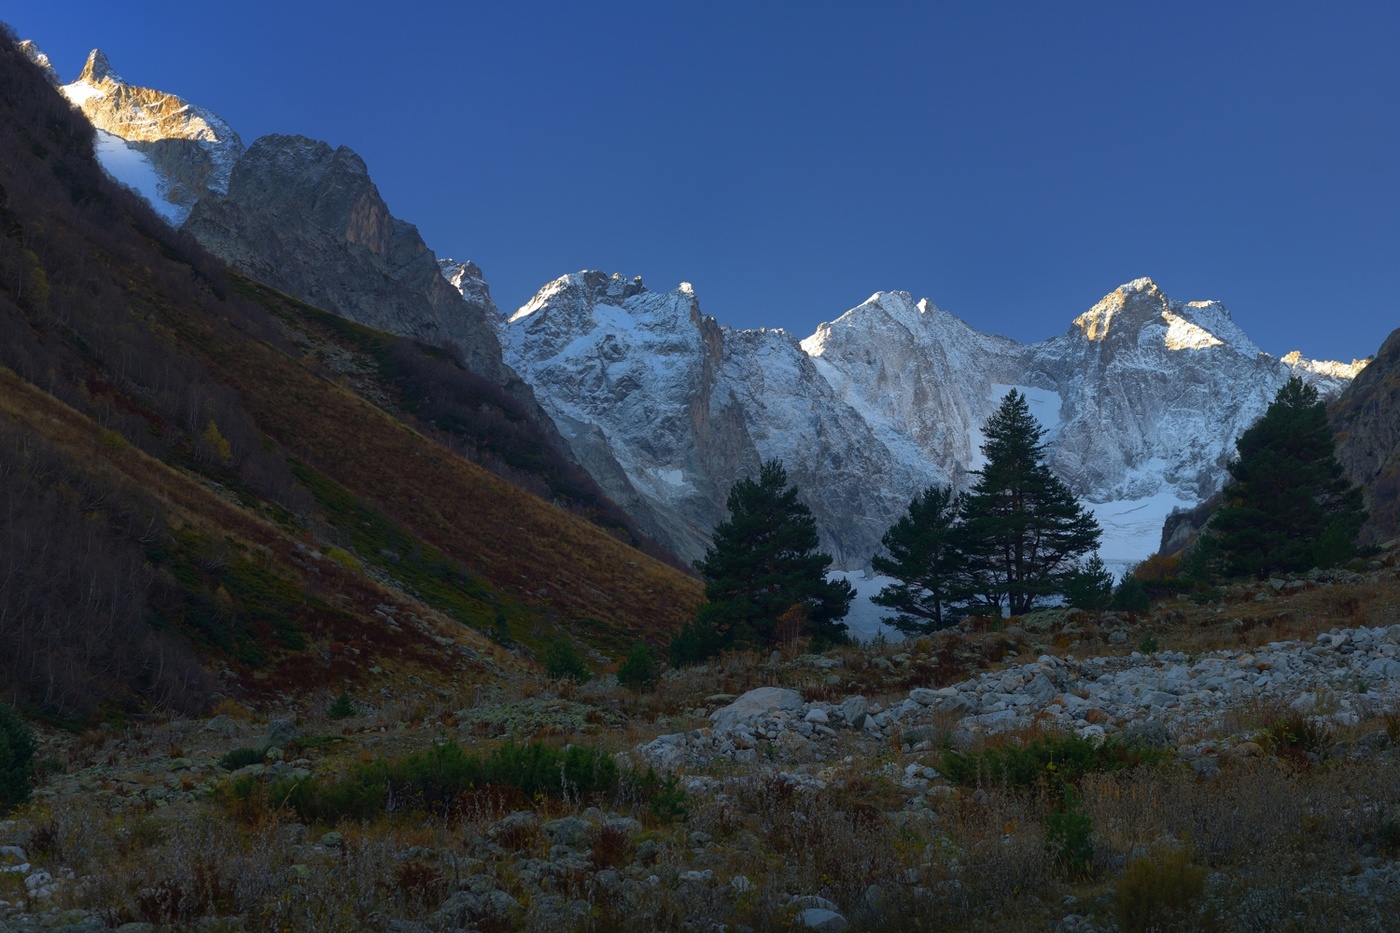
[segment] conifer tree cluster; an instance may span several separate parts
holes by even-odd
[[[1026,396],[1013,389],[983,427],[985,463],[968,492],[958,497],[950,487],[931,486],[914,497],[906,513],[885,534],[872,568],[895,579],[872,599],[895,613],[884,620],[908,635],[939,630],[970,614],[1021,615],[1056,599],[1086,609],[1105,609],[1114,599],[1113,578],[1096,553],[1102,529],[1045,462],[1044,430],[1031,414]],[[1333,565],[1352,556],[1365,515],[1359,490],[1344,478],[1322,403],[1315,389],[1294,378],[1285,385],[1263,418],[1239,439],[1224,506],[1214,515],[1191,560],[1206,575],[1253,576]],[[692,663],[731,647],[764,647],[803,637],[822,644],[845,640],[842,621],[855,594],[849,583],[825,579],[832,558],[819,551],[815,522],[778,460],[765,462],[758,478],[736,482],[728,499],[730,519],[716,527],[712,546],[696,565],[705,581],[707,602],[669,647],[673,664]]]
[[[908,512],[881,539],[888,556],[876,555],[873,568],[896,579],[873,599],[897,612],[888,621],[907,634],[937,630],[970,612],[1021,615],[1053,597],[1100,600],[1112,580],[1096,557],[1081,559],[1096,549],[1101,533],[1095,520],[1044,461],[1043,429],[1031,414],[1025,396],[1013,389],[984,426],[986,462],[972,488],[959,499],[948,487],[929,487],[912,501]]]

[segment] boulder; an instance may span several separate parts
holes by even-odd
[[[259,744],[259,750],[265,752],[271,749],[284,749],[301,735],[300,729],[292,719],[280,719],[270,722]]]
[[[799,927],[824,933],[842,933],[848,928],[848,923],[842,915],[832,910],[821,908],[806,908],[797,915],[796,922]]]
[[[800,713],[804,704],[798,691],[776,687],[760,687],[749,691],[740,696],[732,703],[713,712],[710,717],[715,733],[728,732],[741,723],[752,724],[777,711],[787,711],[795,714]]]
[[[869,704],[865,697],[859,696],[852,696],[843,701],[840,708],[842,717],[848,726],[853,729],[859,730],[863,728],[869,711]]]

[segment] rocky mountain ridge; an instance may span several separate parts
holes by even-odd
[[[160,212],[177,225],[183,222],[196,201],[208,192],[226,193],[233,168],[245,150],[241,138],[225,121],[212,112],[167,92],[131,85],[113,70],[104,52],[94,48],[77,79],[59,88],[68,100],[79,108],[100,133],[99,146],[108,150],[104,163],[124,161],[116,150],[125,149],[151,165],[157,180],[156,192],[142,191]],[[139,189],[143,186],[118,174],[119,179]]]
[[[609,449],[626,476],[595,476],[619,501],[642,499],[662,520],[681,554],[701,554],[705,529],[723,516],[723,497],[733,479],[772,457],[782,458],[809,502],[837,566],[862,567],[914,493],[931,483],[965,486],[980,457],[980,427],[1010,387],[1025,392],[1046,432],[1051,463],[1106,525],[1105,556],[1124,562],[1151,554],[1164,517],[1172,508],[1189,506],[1218,489],[1235,439],[1264,409],[1287,377],[1298,374],[1334,396],[1364,364],[1317,363],[1294,353],[1281,360],[1259,351],[1218,302],[1177,303],[1148,278],[1124,284],[1074,321],[1065,334],[1031,346],[980,332],[930,302],[902,292],[880,292],[802,341],[781,330],[733,330],[704,314],[690,285],[661,295],[621,276],[586,271],[555,280],[510,318],[506,358],[530,383],[585,463]]]
[[[450,348],[472,369],[535,406],[536,395],[560,436],[556,440],[642,528],[689,560],[702,555],[731,483],[771,457],[782,458],[814,510],[825,545],[846,568],[866,567],[881,535],[919,489],[933,482],[963,487],[979,464],[980,426],[1009,388],[1025,391],[1046,430],[1052,464],[1106,526],[1104,556],[1120,567],[1150,553],[1165,516],[1218,490],[1234,439],[1259,415],[1287,376],[1297,373],[1334,396],[1363,365],[1312,361],[1295,352],[1279,360],[1259,351],[1218,302],[1174,302],[1148,278],[1126,283],[1076,319],[1063,335],[1030,345],[978,332],[931,302],[899,291],[878,293],[801,341],[781,330],[742,331],[724,327],[702,312],[690,286],[659,295],[635,279],[587,271],[553,281],[506,322],[496,308],[483,274],[475,264],[436,259],[413,226],[393,216],[354,151],[292,135],[258,139],[224,174],[208,173],[184,225],[206,248],[243,271],[299,298],[379,329]],[[206,148],[222,121],[171,96],[129,87],[95,49],[79,79],[64,90],[94,121],[134,145],[190,137]],[[193,190],[184,176],[157,160],[163,190]],[[225,161],[241,147],[232,131],[218,135]]]
[[[268,134],[247,147],[222,118],[175,95],[130,84],[118,75],[101,49],[92,50],[79,77],[59,89],[99,131],[97,155],[107,171],[146,197],[167,219],[191,233],[207,249],[245,273],[301,299],[377,329],[454,350],[470,370],[528,397],[528,392],[502,363],[494,330],[500,316],[477,269],[474,286],[456,288],[442,278],[436,259],[413,226],[393,216],[374,184],[362,159],[350,149],[295,135]],[[31,41],[23,51],[43,68],[48,60]]]
[[[184,227],[208,250],[247,274],[313,304],[374,328],[454,349],[468,368],[503,385],[519,381],[502,365],[492,320],[499,316],[494,306],[464,297],[441,276],[436,259],[414,226],[393,216],[370,177],[364,161],[348,147],[337,147],[301,136],[271,135],[257,139],[232,170],[226,195],[210,191],[194,207]]]

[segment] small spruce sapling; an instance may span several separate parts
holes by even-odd
[[[1064,587],[1065,600],[1071,607],[1092,611],[1108,609],[1113,601],[1114,591],[1114,577],[1097,553],[1090,557],[1067,575]]]
[[[33,759],[37,746],[33,731],[14,709],[0,702],[0,813],[7,813],[29,799],[31,789],[30,785],[33,772]]]
[[[330,718],[336,720],[349,718],[355,715],[356,709],[353,701],[346,692],[342,692],[328,707],[327,713]]]
[[[1071,881],[1089,881],[1093,876],[1092,818],[1083,810],[1082,802],[1071,786],[1066,786],[1062,805],[1057,806],[1045,819],[1046,851],[1067,879]]]
[[[567,679],[582,684],[591,678],[591,673],[573,645],[566,637],[562,636],[551,642],[545,652],[543,660],[547,676],[555,680]]]
[[[624,661],[617,670],[618,682],[624,687],[634,692],[650,692],[654,687],[659,675],[659,658],[645,642],[638,641],[633,645]]]

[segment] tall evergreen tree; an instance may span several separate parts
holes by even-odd
[[[952,625],[956,620],[959,606],[961,558],[957,545],[958,504],[951,487],[930,485],[912,500],[905,515],[887,530],[881,542],[887,554],[877,554],[871,559],[874,571],[893,577],[897,582],[884,587],[872,600],[876,604],[896,610],[897,614],[883,619],[905,634],[927,633]]]
[[[1231,479],[1224,492],[1224,502],[1211,520],[1198,547],[1206,571],[1232,577],[1249,576],[1263,578],[1272,574],[1332,566],[1354,555],[1356,538],[1366,517],[1360,490],[1346,478],[1335,453],[1335,439],[1326,418],[1326,408],[1315,388],[1294,377],[1282,387],[1264,415],[1240,437],[1236,444],[1238,455],[1228,466]]]
[[[1092,515],[1080,506],[1069,489],[1044,462],[1043,429],[1031,414],[1025,395],[1012,389],[983,427],[985,465],[977,474],[977,484],[961,499],[961,549],[969,576],[974,582],[973,597],[995,611],[1007,608],[1013,616],[1032,610],[1037,601],[1063,593],[1082,556],[1096,549],[1102,532]]]
[[[731,517],[715,528],[712,545],[696,565],[705,582],[707,602],[701,607],[697,621],[699,628],[713,633],[718,646],[766,646],[796,635],[810,636],[820,644],[846,640],[844,618],[855,593],[845,580],[828,581],[825,576],[833,558],[818,550],[819,540],[811,510],[801,502],[780,461],[771,460],[763,464],[759,478],[741,480],[732,487],[727,502]]]

